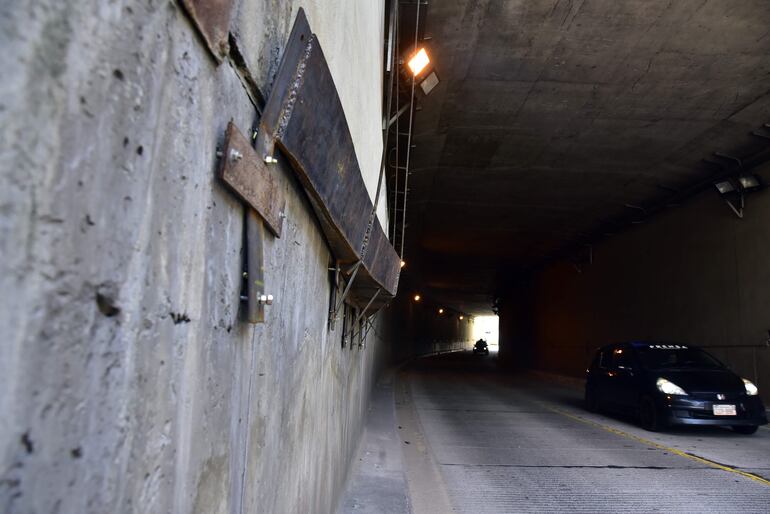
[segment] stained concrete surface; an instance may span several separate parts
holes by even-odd
[[[686,428],[657,433],[646,432],[627,419],[589,413],[583,409],[580,390],[526,377],[499,373],[494,359],[459,353],[419,360],[406,373],[411,400],[419,418],[419,425],[455,512],[766,512],[770,494],[770,486],[739,475],[715,468],[603,428],[598,425],[696,455],[736,469],[770,478],[770,430],[762,428],[753,436],[740,435],[721,428]]]
[[[288,173],[276,177],[287,198],[283,238],[265,237],[265,270],[268,292],[276,296],[263,326],[248,326],[239,317],[244,209],[241,203],[215,179],[216,152],[230,118],[246,133],[257,116],[235,65],[227,60],[218,67],[179,4],[167,0],[62,1],[4,2],[0,11],[0,179],[0,333],[0,512],[69,512],[329,512],[334,509],[360,434],[379,351],[384,348],[379,325],[370,333],[367,347],[341,346],[342,333],[327,329],[330,253],[302,192]],[[260,2],[234,1],[234,32],[259,35],[239,47],[259,88],[267,92],[298,6],[304,6],[330,60],[367,184],[376,183],[380,151],[382,3]]]

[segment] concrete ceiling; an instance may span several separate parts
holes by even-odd
[[[472,313],[488,312],[502,277],[537,264],[597,232],[605,224],[641,211],[632,207],[651,205],[716,172],[714,165],[703,161],[719,151],[745,158],[769,142],[749,135],[770,120],[770,2],[763,0],[443,0],[421,9],[422,31],[442,81],[420,105],[415,117],[406,239],[407,281],[419,276],[419,287],[438,301]],[[402,4],[402,28],[414,14],[414,5]]]

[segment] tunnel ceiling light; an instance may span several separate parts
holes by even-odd
[[[761,183],[756,175],[743,175],[738,177],[738,181],[742,188],[747,191],[753,190],[757,189],[761,187]]]
[[[430,60],[426,51],[425,48],[422,48],[414,54],[409,60],[407,64],[412,73],[415,78],[430,64]]]
[[[732,182],[728,180],[717,182],[714,184],[720,194],[726,194],[730,192],[735,191],[735,188]]]
[[[743,218],[745,205],[745,196],[749,193],[761,189],[764,185],[761,179],[757,175],[744,173],[737,177],[725,179],[714,182],[715,187],[723,199],[731,209],[739,218]]]
[[[415,294],[417,295],[414,295],[414,300],[415,302],[419,302],[421,300],[421,296],[419,294]]]

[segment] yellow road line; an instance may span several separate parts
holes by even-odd
[[[541,404],[547,409],[579,422],[593,426],[622,437],[636,441],[646,445],[670,452],[677,455],[709,466],[713,468],[718,469],[743,476],[757,482],[770,486],[770,481],[760,476],[733,468],[683,451],[660,444],[655,442],[611,427],[567,412],[544,404]]]

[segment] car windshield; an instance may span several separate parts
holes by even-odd
[[[678,345],[650,345],[646,347],[638,348],[639,355],[644,366],[649,369],[678,368],[720,369],[724,366],[718,361],[707,353],[699,349]]]

